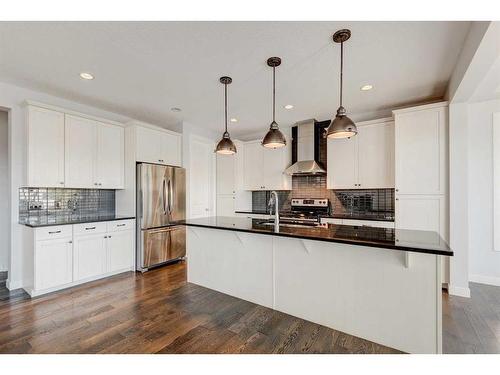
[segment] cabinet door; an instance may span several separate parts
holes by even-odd
[[[137,152],[136,156],[138,161],[154,163],[162,163],[162,136],[161,138],[162,133],[158,131],[142,127],[137,127],[136,132],[136,142]]]
[[[276,149],[271,149],[262,147],[263,151],[263,164],[261,167],[264,174],[264,183],[263,185],[265,190],[291,190],[291,177],[284,174],[284,172],[287,166],[287,156],[289,153],[289,146],[288,146]],[[289,159],[291,163],[291,157]]]
[[[236,155],[225,155],[217,154],[217,168],[216,175],[217,187],[216,185],[218,195],[226,195],[235,193],[235,167]]]
[[[161,133],[161,154],[160,159],[163,164],[174,166],[181,166],[181,138],[179,135],[175,135],[167,133]]]
[[[409,229],[414,230],[431,231],[426,238],[424,235],[424,241],[432,243],[439,243],[439,238],[432,233],[437,233],[446,241],[448,241],[448,230],[446,222],[446,200],[444,196],[430,195],[397,195],[395,203],[395,225],[396,229]],[[398,241],[415,242],[419,241],[422,237],[420,234],[418,238],[411,238],[410,234],[403,232],[398,233]]]
[[[349,139],[327,139],[327,189],[351,189],[358,188],[357,184],[358,178],[358,155],[357,136]]]
[[[75,236],[73,247],[74,259],[73,268],[75,281],[89,278],[93,278],[103,274],[106,272],[106,263],[107,259],[105,234],[101,233],[97,234],[82,236]]]
[[[264,152],[263,148],[259,142],[251,142],[245,144],[244,165],[244,184],[245,190],[264,190],[264,175],[263,171],[264,167]]]
[[[122,189],[124,186],[124,129],[118,126],[105,124],[97,124],[97,156],[95,159],[96,180],[99,188],[114,189]]]
[[[125,270],[129,270],[133,267],[134,259],[134,233],[130,230],[126,230],[124,231],[118,231],[109,233],[106,240],[107,250],[107,272],[115,272]]]
[[[96,151],[96,138],[97,124],[95,121],[71,115],[65,115],[65,187],[76,188],[98,188],[98,183],[95,178],[94,167],[94,163]]]
[[[28,185],[32,187],[64,187],[65,180],[64,171],[64,114],[59,112],[31,106],[29,106],[27,111],[28,133],[28,175],[27,177]]]
[[[396,114],[395,121],[395,158],[396,164],[395,187],[401,194],[445,194],[445,183],[446,132],[446,108],[432,108],[432,109]]]
[[[36,242],[35,257],[35,290],[42,290],[65,285],[73,281],[73,254],[71,241],[71,237],[57,239],[38,241]]]
[[[217,216],[235,216],[235,196],[233,195],[218,195],[217,198]]]
[[[363,126],[359,127],[358,140],[358,187],[363,188],[394,188],[394,167],[393,163],[394,157],[394,124],[391,122],[387,123],[383,123]]]

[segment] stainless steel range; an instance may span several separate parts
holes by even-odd
[[[326,198],[293,198],[291,201],[291,211],[284,211],[280,212],[280,219],[282,223],[291,223],[304,225],[319,226],[321,216],[329,213],[330,207],[329,200]]]

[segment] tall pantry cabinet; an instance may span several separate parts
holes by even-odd
[[[395,225],[397,229],[410,229],[432,231],[438,233],[445,241],[449,243],[448,173],[448,102],[441,102],[432,104],[398,110],[393,111],[395,123]],[[443,281],[448,282],[447,266],[443,271]],[[398,238],[397,240],[414,241],[407,238]]]

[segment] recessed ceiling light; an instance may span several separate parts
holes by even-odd
[[[173,112],[180,112],[183,110],[180,108],[176,107],[172,107],[171,110]]]
[[[80,72],[80,78],[87,80],[93,80],[94,78],[94,76],[90,73],[86,72],[82,72],[81,74]]]
[[[362,91],[368,91],[372,89],[373,87],[372,85],[368,84],[363,86],[359,89]]]
[[[231,117],[230,122],[234,123],[238,122],[238,119],[236,118],[232,118]]]
[[[293,105],[289,104],[288,104],[283,107],[288,110],[290,109],[292,109],[295,107]]]

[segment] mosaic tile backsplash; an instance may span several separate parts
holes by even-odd
[[[19,220],[23,221],[31,218],[43,216],[55,217],[64,216],[80,217],[103,216],[110,216],[115,214],[115,190],[51,188],[19,188]]]
[[[341,214],[362,214],[381,213],[394,214],[394,189],[375,189],[353,190],[328,190],[326,187],[326,176],[292,176],[292,191],[279,191],[280,210],[290,210],[290,202],[292,198],[328,198],[330,201],[332,213]],[[252,193],[252,209],[256,211],[266,211],[270,195],[270,191],[258,191]]]

